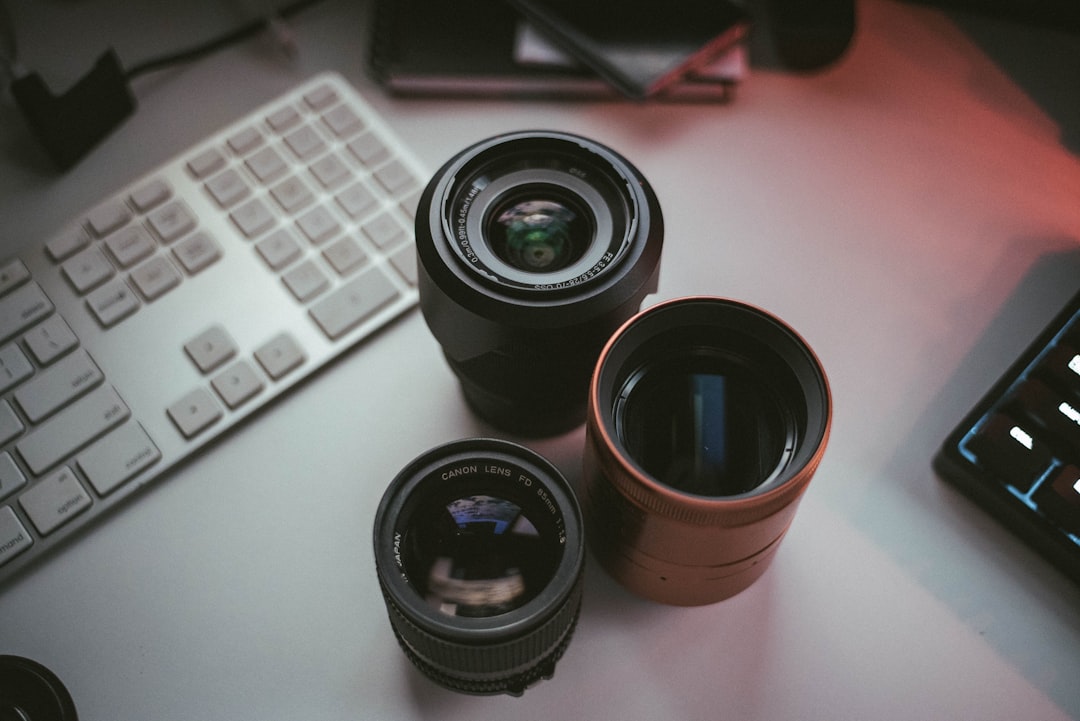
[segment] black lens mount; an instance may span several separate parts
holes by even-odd
[[[584,547],[579,506],[569,484],[554,466],[532,451],[510,442],[490,439],[461,440],[430,450],[406,466],[390,484],[377,511],[373,533],[376,567],[392,628],[408,658],[428,677],[449,689],[474,694],[520,694],[532,683],[551,676],[573,634],[581,602]]]
[[[483,418],[503,429],[529,436],[553,435],[583,422],[588,379],[603,343],[619,325],[637,311],[645,295],[656,290],[664,226],[658,202],[649,184],[629,162],[607,147],[578,136],[556,132],[534,131],[495,136],[462,151],[437,171],[420,198],[416,226],[420,303],[426,320],[463,387],[466,400]]]

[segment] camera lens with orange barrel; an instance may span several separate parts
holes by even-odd
[[[688,297],[657,304],[627,321],[603,348],[589,390],[582,504],[589,544],[604,568],[631,591],[652,600],[677,605],[700,605],[722,600],[748,587],[765,571],[794,517],[798,503],[823,456],[831,423],[831,398],[826,376],[814,352],[793,329],[771,314],[750,305],[716,297]]]

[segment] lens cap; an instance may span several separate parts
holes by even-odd
[[[0,721],[77,721],[77,712],[72,698],[64,685],[54,673],[39,663],[19,656],[3,655],[0,659]]]

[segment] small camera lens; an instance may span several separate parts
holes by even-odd
[[[605,340],[638,309],[644,296],[656,290],[663,231],[660,207],[651,187],[630,163],[607,147],[576,135],[540,131],[508,134],[482,141],[453,157],[433,177],[420,197],[416,225],[420,307],[472,409],[495,427],[524,436],[544,436],[564,432],[583,422],[589,376]]]
[[[414,460],[390,484],[376,514],[374,540],[376,567],[392,627],[406,655],[427,677],[453,690],[474,694],[521,693],[533,682],[550,677],[570,640],[580,608],[584,551],[580,513],[572,490],[557,469],[537,454],[511,442],[474,438],[438,447]]]
[[[797,505],[824,453],[831,419],[830,393],[824,372],[809,346],[786,324],[764,311],[735,301],[705,297],[675,299],[647,309],[625,324],[603,349],[590,387],[582,503],[592,549],[607,571],[632,591],[654,600],[683,606],[716,602],[748,587],[768,566],[793,518]]]

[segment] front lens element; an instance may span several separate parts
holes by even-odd
[[[580,260],[590,246],[594,233],[589,213],[577,203],[557,192],[524,190],[512,195],[494,208],[485,224],[485,236],[497,257],[518,270],[537,273],[548,273],[560,270]]]
[[[794,417],[767,380],[748,368],[706,355],[694,354],[647,368],[627,379],[616,404],[614,416],[617,434],[631,456],[656,480],[684,493],[715,497],[738,495],[756,488],[789,460],[796,433]]]
[[[393,630],[408,658],[430,679],[453,690],[474,694],[521,693],[532,683],[550,676],[571,639],[580,609],[584,552],[580,511],[569,484],[552,464],[522,446],[499,440],[475,439],[454,442],[434,449],[413,460],[390,484],[376,513],[374,536],[376,568]]]

